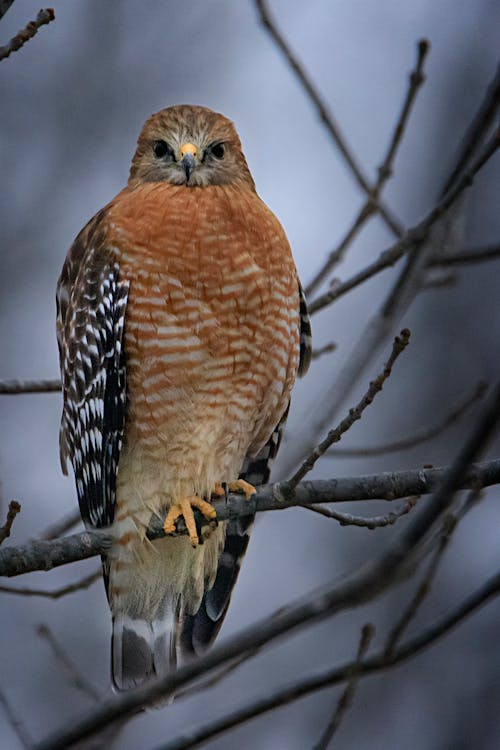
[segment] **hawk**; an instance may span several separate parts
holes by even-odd
[[[65,474],[69,460],[74,472],[81,515],[88,529],[112,526],[113,544],[103,561],[105,585],[113,619],[112,678],[116,689],[128,689],[175,667],[178,659],[202,652],[219,632],[247,545],[252,517],[218,524],[200,538],[195,520],[196,510],[208,521],[216,517],[210,498],[228,489],[244,491],[248,498],[269,477],[270,463],[277,451],[295,377],[307,371],[312,343],[306,303],[286,235],[278,220],[258,196],[234,126],[228,118],[203,107],[183,105],[165,109],[148,118],[139,137],[127,186],[83,228],[68,252],[57,286],[57,330],[64,400],[60,436],[61,463]],[[148,541],[147,530],[153,517],[160,518],[169,533],[182,515],[189,534]]]

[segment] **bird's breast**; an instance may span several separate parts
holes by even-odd
[[[110,213],[109,241],[119,248],[120,274],[131,281],[126,318],[125,339],[129,409],[128,434],[152,451],[169,449],[171,458],[174,453],[200,455],[200,450],[244,454],[251,443],[273,429],[286,405],[297,368],[298,354],[298,289],[295,269],[286,237],[278,221],[254,193],[223,188],[190,188],[156,184],[129,192]]]

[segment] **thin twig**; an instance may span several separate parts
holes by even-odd
[[[0,704],[8,721],[25,750],[32,750],[34,747],[34,742],[23,723],[11,705],[9,700],[1,687],[0,690]]]
[[[0,546],[10,535],[13,523],[16,517],[21,511],[21,506],[16,500],[10,501],[5,524],[0,528]]]
[[[374,626],[369,623],[363,626],[357,653],[356,660],[346,686],[338,701],[332,716],[318,742],[314,745],[313,750],[327,750],[328,747],[344,716],[351,705],[360,676],[360,668],[367,651],[374,636],[375,632]]]
[[[413,567],[414,556],[433,528],[447,510],[458,488],[462,485],[472,461],[487,445],[500,420],[500,382],[493,391],[481,416],[475,423],[457,456],[432,500],[410,521],[377,559],[336,583],[310,595],[300,602],[287,608],[282,614],[255,624],[218,646],[195,662],[187,663],[175,672],[116,697],[107,699],[80,720],[72,720],[71,725],[38,744],[38,750],[63,750],[72,744],[96,733],[123,717],[129,716],[148,705],[173,694],[191,682],[252,651],[308,624],[316,623],[345,609],[370,601],[409,574]],[[488,582],[488,591],[480,590],[481,603],[500,589],[500,573]],[[469,610],[479,605],[476,597],[466,603]]]
[[[348,248],[365,223],[376,211],[380,195],[388,179],[392,176],[394,160],[410,115],[418,91],[425,79],[423,72],[424,62],[430,47],[428,40],[421,39],[417,46],[417,60],[415,68],[409,76],[409,85],[401,111],[395,125],[386,154],[377,170],[378,178],[371,192],[350,228],[335,250],[331,252],[325,263],[305,289],[306,296],[310,296],[317,288],[336,265],[341,262]]]
[[[321,347],[313,349],[311,356],[312,360],[317,360],[324,355],[332,352],[336,350],[337,346],[336,342],[330,342],[325,345]]]
[[[471,264],[500,259],[500,247],[497,243],[474,249],[470,249],[449,255],[445,255],[438,258],[430,259],[429,266],[450,266]]]
[[[430,427],[426,427],[407,438],[379,445],[353,448],[335,447],[330,449],[327,454],[327,457],[362,457],[383,455],[388,453],[401,451],[411,449],[440,435],[449,427],[455,423],[476,401],[483,397],[486,391],[487,387],[485,383],[479,382],[473,394],[468,396],[453,409],[438,423]]]
[[[260,487],[257,494],[248,501],[240,495],[231,493],[228,498],[214,501],[219,521],[234,520],[261,512],[277,511],[300,506],[339,502],[360,502],[384,499],[392,502],[413,495],[425,495],[434,491],[441,483],[449,470],[445,468],[419,468],[410,470],[300,482],[294,489],[285,481]],[[33,540],[22,546],[1,548],[0,553],[0,575],[11,577],[39,570],[47,570],[108,552],[113,539],[108,529],[83,532],[58,539],[48,540]],[[459,488],[484,487],[500,484],[500,458],[492,461],[470,466]],[[166,536],[159,518],[157,523],[148,529],[148,538],[152,540]],[[179,524],[176,534],[185,533]]]
[[[443,195],[447,193],[457,181],[460,175],[467,165],[476,149],[493,123],[495,115],[500,105],[500,64],[492,81],[488,87],[484,98],[477,113],[469,126],[461,147],[460,152],[454,167],[442,190]]]
[[[57,640],[47,625],[41,624],[36,627],[37,634],[48,643],[53,653],[56,662],[64,673],[68,676],[70,683],[86,696],[94,702],[99,702],[102,696],[87,679],[83,677],[74,663]]]
[[[415,617],[420,607],[430,591],[441,561],[459,522],[465,515],[477,502],[481,494],[481,489],[472,489],[469,494],[460,511],[455,514],[451,513],[443,519],[443,525],[438,544],[431,558],[426,572],[415,594],[391,630],[386,640],[385,653],[390,656],[395,650],[411,622]]]
[[[395,524],[401,517],[408,514],[416,505],[419,497],[413,497],[408,499],[406,503],[394,511],[392,511],[385,515],[369,517],[356,516],[315,505],[309,506],[302,506],[308,510],[315,512],[325,517],[338,521],[341,526],[351,525],[366,528],[371,530]]]
[[[493,576],[483,586],[448,615],[440,619],[405,644],[388,658],[383,650],[359,664],[351,662],[306,678],[276,691],[252,703],[246,702],[243,706],[196,729],[192,729],[167,741],[154,750],[190,750],[252,719],[318,691],[343,682],[351,676],[353,668],[357,666],[357,677],[359,678],[391,668],[413,657],[437,641],[500,593],[500,572]],[[43,745],[38,750],[46,750]]]
[[[411,249],[417,247],[426,240],[430,231],[435,224],[455,203],[464,191],[472,185],[477,174],[488,160],[493,156],[500,144],[500,131],[497,130],[480,154],[470,169],[460,180],[456,187],[444,196],[441,200],[419,223],[409,230],[401,239],[382,252],[378,258],[348,280],[312,300],[308,306],[310,314],[314,314],[338,299],[349,291],[386,268],[393,265]]]
[[[0,592],[5,593],[24,596],[38,596],[53,599],[58,599],[75,592],[89,588],[91,585],[101,577],[102,573],[100,569],[76,582],[54,590],[27,588],[18,588],[2,585],[0,585]]]
[[[273,39],[297,77],[313,105],[316,109],[320,118],[349,167],[358,184],[367,195],[371,196],[372,188],[352,152],[347,145],[345,138],[341,133],[338,124],[310,78],[302,66],[272,19],[265,0],[255,0],[255,4],[262,23]],[[386,223],[391,229],[395,235],[400,236],[404,230],[398,221],[389,211],[387,207],[379,203],[377,209]]]
[[[14,395],[30,393],[57,392],[61,391],[61,383],[59,379],[34,379],[32,380],[0,380],[0,395]]]
[[[395,361],[408,345],[411,332],[407,329],[403,329],[399,336],[395,337],[391,354],[380,375],[371,382],[368,389],[356,407],[350,409],[348,415],[334,429],[330,430],[325,439],[321,441],[305,460],[289,481],[290,486],[294,487],[310,472],[319,458],[336,442],[340,441],[344,433],[351,428],[355,421],[360,419],[364,411],[373,401],[375,397],[382,389],[384,384],[391,374]]]
[[[50,525],[39,535],[39,539],[44,540],[54,539],[61,536],[66,533],[82,520],[78,511],[72,510],[70,513],[58,521]]]
[[[13,52],[18,50],[31,39],[35,36],[41,26],[51,23],[55,18],[55,14],[52,8],[40,10],[35,20],[28,23],[25,28],[18,32],[10,41],[7,45],[0,47],[0,60],[6,59]]]

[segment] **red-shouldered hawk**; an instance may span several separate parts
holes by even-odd
[[[114,544],[103,562],[106,590],[113,617],[112,676],[116,688],[130,688],[175,666],[177,657],[197,653],[209,645],[220,628],[248,541],[251,518],[220,524],[200,545],[192,508],[211,519],[215,514],[209,498],[226,486],[250,493],[269,478],[269,465],[277,450],[295,376],[308,368],[311,342],[307,308],[287,238],[278,220],[258,196],[234,126],[226,117],[198,106],[173,106],[150,117],[140,135],[127,186],[85,226],[69,250],[57,287],[57,327],[64,398],[60,443],[63,471],[68,458],[73,466],[81,514],[88,528],[113,525]],[[168,532],[182,514],[191,536],[168,536],[150,543],[145,535],[153,516],[163,519]]]

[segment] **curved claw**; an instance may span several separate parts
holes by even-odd
[[[199,540],[193,510],[193,508],[198,509],[207,520],[213,520],[216,516],[216,512],[212,505],[198,496],[184,497],[170,507],[164,521],[163,528],[166,533],[171,533],[175,531],[175,521],[182,516],[184,519],[191,543],[193,547],[197,547]]]

